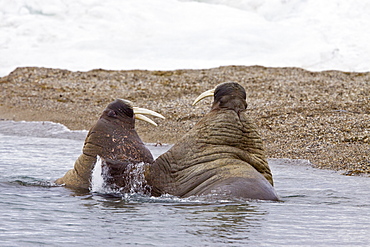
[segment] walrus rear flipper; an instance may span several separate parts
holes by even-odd
[[[97,160],[95,156],[89,156],[83,153],[79,157],[76,161],[74,165],[74,168],[68,171],[63,177],[56,180],[55,183],[58,184],[63,184],[67,187],[74,188],[78,188],[89,189],[90,186],[91,176],[93,170]]]

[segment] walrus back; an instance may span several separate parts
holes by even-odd
[[[238,196],[244,193],[244,197],[260,199],[269,198],[273,200],[277,198],[273,186],[272,175],[266,159],[262,141],[256,130],[255,126],[248,118],[244,112],[237,113],[226,109],[222,109],[217,111],[211,111],[199,122],[177,143],[167,152],[158,157],[148,173],[148,182],[152,185],[154,195],[166,193],[183,197],[194,195],[206,194],[212,191],[218,191],[222,188],[226,189],[226,181],[230,182],[235,180],[235,184],[249,186],[250,192],[245,188],[237,190],[238,186],[230,186],[227,188]],[[262,195],[262,198],[258,198],[259,191]],[[264,192],[265,188],[268,193]],[[251,191],[255,191],[254,195]]]

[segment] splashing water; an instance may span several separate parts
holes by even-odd
[[[104,193],[104,180],[102,174],[102,164],[101,159],[98,155],[97,160],[97,161],[94,168],[92,172],[91,185],[91,189],[90,187],[91,192],[97,192]]]
[[[115,184],[110,184],[108,181],[112,178],[108,167],[104,161],[98,155],[98,158],[92,173],[91,188],[90,187],[91,192],[96,192],[106,194],[123,194],[121,195],[130,194],[137,194],[150,195],[150,187],[147,183],[144,174],[146,164],[142,162],[134,164],[135,163],[131,163],[126,166],[125,171],[121,174],[125,181],[125,186],[119,186]]]

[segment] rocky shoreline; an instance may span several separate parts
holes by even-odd
[[[94,70],[86,72],[74,72],[59,69],[28,67],[18,68],[7,76],[0,78],[1,97],[0,108],[0,119],[35,121],[50,121],[62,123],[71,129],[90,129],[108,103],[117,98],[129,99],[137,106],[154,110],[164,115],[166,119],[154,119],[160,126],[155,127],[141,121],[137,121],[137,130],[143,141],[154,143],[174,143],[200,119],[210,108],[211,98],[194,107],[190,104],[203,91],[214,88],[219,83],[233,81],[240,83],[247,90],[248,113],[255,122],[264,141],[268,158],[308,159],[317,167],[342,171],[348,175],[370,175],[370,73],[353,73],[337,71],[312,72],[297,68],[270,68],[258,66],[229,66],[210,69],[162,71],[133,70],[125,71]]]

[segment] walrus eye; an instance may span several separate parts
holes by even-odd
[[[113,110],[109,110],[109,112],[107,114],[108,118],[109,117],[117,118],[117,115],[115,111]]]

